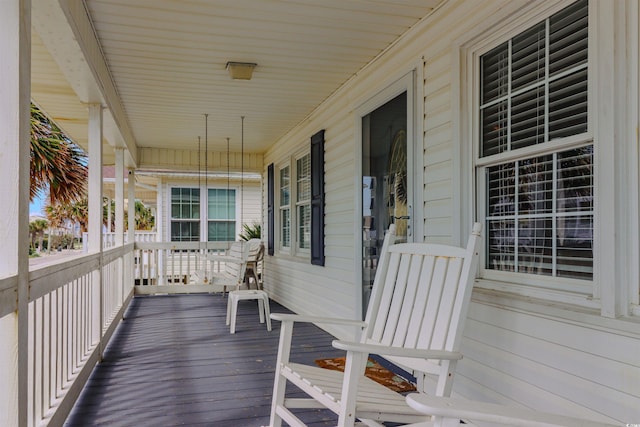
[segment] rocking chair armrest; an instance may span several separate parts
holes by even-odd
[[[383,356],[390,356],[441,360],[459,360],[463,358],[462,353],[440,350],[416,349],[395,347],[373,344],[368,344],[339,340],[335,340],[331,342],[334,348],[346,351],[352,351],[362,353],[375,354]]]
[[[543,425],[548,426],[579,427],[601,427],[614,426],[609,424],[578,418],[542,412],[524,408],[512,407],[496,404],[454,398],[433,396],[420,393],[413,393],[406,396],[406,401],[409,406],[421,413],[455,419],[467,419],[507,425],[530,426],[530,427]]]
[[[274,320],[281,321],[313,323],[331,324],[351,326],[355,326],[364,328],[367,324],[366,322],[357,320],[310,316],[293,314],[279,313],[273,313],[269,316]]]

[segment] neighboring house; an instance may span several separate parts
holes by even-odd
[[[287,54],[266,66],[262,75],[269,85],[242,86],[224,75],[228,86],[205,88],[175,60],[152,76],[164,86],[187,82],[189,93],[207,90],[206,102],[199,98],[204,108],[219,101],[225,114],[237,102],[272,120],[257,132],[269,143],[262,152],[240,150],[236,141],[230,167],[219,145],[210,164],[211,177],[204,184],[197,151],[180,139],[166,141],[139,125],[137,130],[148,139],[138,146],[126,120],[152,118],[157,99],[195,136],[194,123],[179,120],[182,106],[159,96],[145,103],[128,106],[145,96],[153,97],[152,88],[136,89],[155,62],[130,68],[129,58],[144,52],[119,32],[145,33],[137,22],[175,16],[158,6],[157,16],[130,3],[42,1],[59,14],[58,23],[48,8],[35,16],[49,31],[83,36],[67,37],[59,63],[77,50],[78,68],[89,62],[104,94],[89,107],[89,139],[102,144],[102,133],[95,129],[117,123],[115,165],[150,180],[149,186],[156,188],[157,232],[163,241],[225,239],[238,235],[242,222],[261,221],[268,254],[264,260],[264,286],[271,298],[294,312],[319,316],[362,318],[377,264],[379,246],[390,223],[396,223],[403,240],[464,244],[474,222],[481,222],[485,240],[452,394],[621,423],[640,423],[640,157],[638,127],[640,121],[640,5],[638,0],[441,0],[403,28],[395,17],[424,6],[421,2],[382,3],[401,37],[363,53],[363,66],[327,86],[314,106],[277,104],[290,95],[273,81],[292,81],[287,89],[308,98],[318,95],[295,79],[313,67],[312,80],[343,71],[320,67],[307,58],[299,65],[293,59],[305,53],[306,44],[321,43],[323,35],[305,34],[306,26],[284,29]],[[386,36],[388,30],[367,13],[339,16],[316,4],[255,2],[256,8],[276,5],[278,14],[322,9],[331,32],[340,22],[356,26],[371,19],[369,35]],[[239,14],[232,19],[209,9],[202,19],[217,19],[215,29],[231,21],[234,29],[251,29],[249,39],[268,53],[277,30],[225,5]],[[180,39],[147,36],[156,51],[181,51]],[[218,47],[209,44],[189,50],[215,74],[209,55]],[[185,21],[208,3],[183,4]],[[115,21],[128,19],[119,7],[135,9],[128,27]],[[354,330],[328,328],[340,338],[353,336]],[[364,33],[343,31],[355,46]],[[17,287],[26,271],[2,283]],[[321,47],[327,51],[347,47],[338,42]],[[98,160],[108,165],[115,161],[99,152]],[[65,71],[79,87],[75,69]],[[102,100],[111,107],[103,121]],[[174,122],[160,130],[172,135]],[[295,114],[296,122],[276,121]],[[228,44],[247,39],[228,36]],[[239,170],[249,174],[243,182],[238,179]],[[19,268],[0,270],[7,277]],[[350,52],[326,56],[346,58]],[[14,197],[14,188],[1,190]]]

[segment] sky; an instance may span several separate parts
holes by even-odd
[[[44,215],[45,196],[37,196],[34,200],[34,201],[30,203],[29,210],[30,217],[32,215]]]

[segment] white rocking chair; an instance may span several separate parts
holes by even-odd
[[[481,226],[476,223],[466,249],[443,245],[416,243],[390,244],[395,241],[395,227],[391,227],[384,241],[365,322],[281,314],[272,314],[272,319],[282,321],[270,422],[270,427],[280,427],[283,420],[291,426],[306,426],[290,409],[326,407],[338,415],[338,427],[353,427],[357,420],[368,426],[383,426],[382,422],[414,423],[427,421],[431,418],[408,406],[404,396],[389,389],[364,376],[365,365],[369,354],[381,355],[417,375],[419,391],[424,391],[424,379],[427,374],[436,376],[435,395],[449,397],[456,363],[462,356],[458,351],[476,269]],[[359,342],[334,341],[332,346],[347,351],[345,373],[289,362],[293,326],[296,320],[324,324],[356,325],[364,328]],[[284,398],[287,380],[307,394],[310,398],[300,399]]]

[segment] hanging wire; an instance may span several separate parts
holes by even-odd
[[[207,237],[204,241],[208,241],[208,113],[205,113],[205,166],[205,192],[207,203],[205,206],[205,215],[206,233]],[[205,261],[205,271],[204,284],[208,283],[207,267],[207,263]],[[207,251],[205,248],[205,254]]]
[[[206,113],[204,114],[205,118],[205,188],[208,192],[208,114]]]
[[[197,157],[198,165],[198,191],[200,191],[201,187],[201,160],[200,156],[201,152],[201,136],[198,136],[198,159]]]
[[[226,194],[227,202],[227,220],[231,219],[230,218],[230,166],[229,162],[230,144],[230,138],[228,137],[226,138],[227,142],[227,196]]]
[[[243,212],[244,190],[243,186],[244,178],[244,122],[245,116],[241,116],[241,200],[241,204],[240,221],[242,227],[243,221]]]

